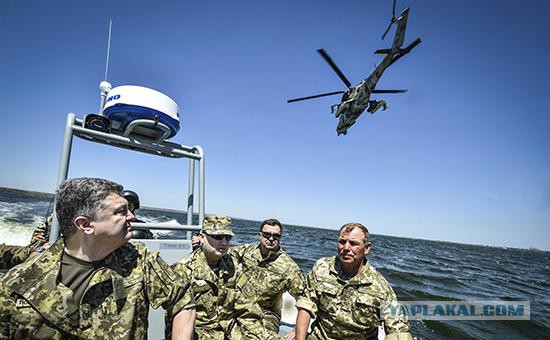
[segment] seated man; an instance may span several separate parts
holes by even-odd
[[[255,299],[263,311],[263,324],[269,330],[275,333],[279,332],[281,317],[282,296],[284,292],[288,292],[296,299],[301,295],[304,288],[304,275],[294,260],[281,248],[282,224],[276,219],[268,219],[260,223],[259,244],[245,244],[230,248],[230,252],[236,256],[238,261],[243,267],[243,273],[246,278],[242,291],[247,299]]]
[[[65,180],[56,193],[56,211],[62,235],[46,252],[9,271],[0,281],[0,338],[21,339],[99,338],[108,339],[147,339],[148,306],[171,308],[175,313],[174,326],[181,338],[191,339],[195,313],[192,302],[192,296],[188,289],[189,281],[175,274],[157,253],[150,253],[143,244],[131,244],[127,242],[131,236],[130,220],[135,217],[128,210],[127,201],[119,195],[123,188],[116,183],[101,179],[82,178]]]
[[[378,327],[381,323],[380,312],[387,304],[396,302],[396,296],[388,282],[368,263],[366,256],[372,247],[368,239],[368,229],[359,223],[347,223],[340,229],[337,247],[338,257],[321,258],[314,265],[306,280],[306,289],[303,297],[299,298],[296,304],[298,311],[296,326],[296,340],[305,340],[311,316],[315,317],[308,339],[378,339]],[[389,317],[384,320],[386,339],[412,339],[410,334],[406,317]]]
[[[202,339],[224,339],[224,335],[230,333],[235,299],[235,289],[237,273],[233,258],[227,254],[231,238],[234,234],[231,230],[231,220],[223,216],[206,216],[203,222],[203,227],[200,235],[201,241],[201,248],[186,256],[171,267],[175,272],[192,279],[191,288],[194,295],[196,312],[195,331],[195,338]],[[172,311],[167,314],[167,325],[171,323]],[[167,332],[172,327],[166,327]],[[168,333],[166,338],[170,338]]]
[[[241,300],[239,282],[242,272],[240,266],[232,255],[228,254],[231,239],[234,235],[231,229],[231,219],[224,216],[208,216],[204,218],[202,230],[199,236],[195,236],[194,243],[199,247],[192,253],[186,256],[172,267],[175,272],[191,278],[192,282],[191,287],[194,295],[196,311],[195,338],[200,339],[275,339],[280,338],[275,334],[268,334],[263,327],[261,320],[262,314],[257,304],[252,301]],[[170,330],[171,313],[167,313],[167,324],[166,331]],[[169,338],[170,334],[165,337]]]

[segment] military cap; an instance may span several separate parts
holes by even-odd
[[[227,235],[234,236],[234,234],[231,230],[231,220],[229,217],[218,215],[213,215],[209,216],[206,216],[203,221],[202,232],[212,235]]]

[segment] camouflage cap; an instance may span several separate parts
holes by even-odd
[[[234,236],[234,234],[231,230],[231,218],[225,216],[217,215],[212,215],[204,217],[202,228],[202,232],[212,235],[227,235]]]

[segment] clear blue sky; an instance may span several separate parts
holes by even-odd
[[[379,39],[390,18],[392,0],[337,1],[48,1],[4,0],[0,2],[0,37],[2,41],[0,91],[2,120],[0,186],[54,192],[66,113],[73,112],[79,116],[98,111],[98,83],[103,78],[109,18],[114,20],[109,81],[114,85],[137,84],[165,92],[181,106],[182,130],[173,140],[186,145],[202,145],[206,151],[207,212],[257,219],[277,217],[286,223],[335,229],[349,221],[363,221],[374,233],[400,236],[506,246],[550,248],[550,95],[548,1],[444,0],[398,1],[398,9],[411,6],[406,42],[421,36],[423,43],[391,67],[382,78],[378,88],[409,88],[406,94],[385,96],[391,109],[361,117],[346,136],[336,136],[337,120],[328,113],[338,96],[291,104],[286,99],[343,89],[343,84],[315,51],[324,46],[353,84],[367,76],[381,57],[372,52],[391,43]],[[187,162],[124,152],[76,140],[69,176],[95,176],[113,179],[139,192],[145,205],[181,209],[185,208]]]

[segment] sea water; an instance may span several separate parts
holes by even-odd
[[[399,299],[405,301],[449,301],[453,300],[470,301],[530,301],[530,320],[470,321],[463,320],[445,321],[415,320],[409,322],[413,336],[418,339],[510,339],[515,338],[550,339],[550,252],[545,251],[494,247],[394,237],[372,234],[373,249],[368,256],[369,260],[392,285]],[[51,207],[52,195],[0,188],[0,243],[24,245],[29,242],[33,229],[44,219]],[[283,247],[307,275],[318,258],[336,255],[337,230],[295,226],[284,224],[282,243]],[[259,222],[234,218],[233,225],[235,235],[232,244],[258,242]],[[136,214],[145,222],[173,222],[186,223],[186,213],[154,209],[139,209]],[[185,238],[186,232],[154,231],[156,238]],[[370,226],[372,232],[376,232],[376,226]]]

